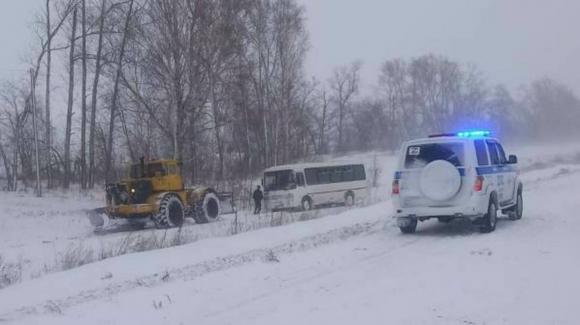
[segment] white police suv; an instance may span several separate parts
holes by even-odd
[[[428,138],[409,141],[403,145],[392,185],[393,207],[398,226],[403,233],[415,233],[418,221],[424,221],[431,218],[437,218],[442,222],[448,222],[457,218],[467,218],[479,226],[481,232],[490,232],[495,229],[499,210],[508,215],[509,219],[516,220],[521,218],[523,212],[522,183],[518,180],[517,157],[511,154],[507,159],[503,148],[498,140],[491,137],[489,131],[471,131],[449,134],[432,135]]]

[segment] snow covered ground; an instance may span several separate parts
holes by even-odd
[[[524,218],[518,221],[500,220],[496,232],[481,235],[471,226],[462,222],[441,225],[435,221],[420,224],[417,235],[401,235],[389,216],[391,207],[388,200],[355,209],[328,209],[311,220],[227,236],[219,232],[220,224],[187,227],[211,234],[204,239],[182,246],[125,255],[60,272],[53,272],[0,290],[0,322],[30,324],[194,324],[345,324],[355,322],[377,324],[577,324],[580,317],[576,299],[580,290],[580,235],[580,199],[580,145],[557,146],[517,149],[521,163],[525,205]],[[95,236],[79,212],[99,202],[76,200],[70,197],[39,200],[0,194],[0,204],[10,203],[12,207],[0,214],[0,254],[38,265],[38,261],[58,258],[64,247],[81,242],[91,245],[119,243],[126,234]],[[386,199],[395,158],[386,154],[377,154],[381,170],[377,200],[383,190]],[[352,157],[370,162],[376,155],[360,154]]]

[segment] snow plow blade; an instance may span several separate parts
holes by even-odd
[[[104,227],[108,220],[108,216],[107,216],[105,208],[96,208],[98,209],[89,210],[87,214],[90,222],[92,226],[96,228],[100,228]]]

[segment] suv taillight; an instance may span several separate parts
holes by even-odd
[[[399,184],[399,180],[395,179],[392,183],[392,194],[397,195],[400,193]]]
[[[480,192],[483,188],[484,177],[482,176],[477,176],[475,180],[473,188],[475,192]]]

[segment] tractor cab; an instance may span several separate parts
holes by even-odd
[[[133,204],[145,204],[154,199],[152,195],[164,192],[182,192],[184,187],[180,171],[180,163],[175,160],[159,160],[145,161],[142,157],[139,162],[128,165],[126,177],[116,184],[107,184],[106,188],[107,196],[107,204],[111,206]]]
[[[132,183],[142,181],[151,182],[152,192],[175,191],[183,190],[184,186],[181,176],[181,163],[175,160],[159,160],[145,161],[142,158],[139,163],[131,164],[128,169],[127,178],[122,181],[125,183]]]

